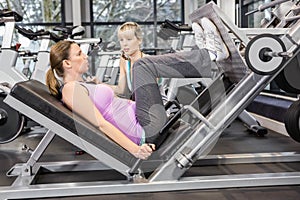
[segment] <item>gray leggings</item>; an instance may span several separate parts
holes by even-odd
[[[157,134],[167,121],[167,116],[162,102],[162,98],[157,83],[157,78],[200,78],[204,77],[208,78],[211,77],[211,61],[208,53],[206,49],[197,49],[192,51],[167,54],[155,56],[149,56],[139,59],[133,66],[133,87],[136,104],[136,116],[140,124],[144,128],[147,142],[151,142],[156,138]]]

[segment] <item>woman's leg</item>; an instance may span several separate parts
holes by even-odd
[[[192,78],[211,77],[211,61],[207,49],[197,49],[192,51],[154,56],[149,56],[138,60],[133,66],[133,86],[136,104],[136,115],[139,122],[144,128],[146,135],[146,141],[151,142],[154,140],[156,135],[166,122],[167,118],[160,93],[157,83],[157,78],[161,77],[166,78]]]

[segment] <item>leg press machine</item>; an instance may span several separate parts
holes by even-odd
[[[196,109],[192,105],[187,105],[180,109],[180,117],[187,115],[193,117],[194,122],[187,122],[181,119],[175,121],[164,133],[164,140],[159,147],[147,161],[140,161],[109,139],[95,127],[63,106],[61,102],[50,95],[46,86],[38,81],[33,80],[17,83],[6,98],[5,102],[12,107],[47,128],[48,131],[33,152],[27,163],[16,164],[7,172],[7,176],[16,176],[14,183],[10,186],[0,187],[0,199],[20,199],[108,194],[150,192],[203,189],[214,189],[240,187],[285,185],[300,185],[300,172],[289,172],[254,174],[239,174],[185,177],[184,174],[188,169],[202,161],[225,164],[238,163],[300,162],[300,158],[298,152],[289,152],[272,154],[260,153],[251,156],[242,154],[215,156],[208,154],[215,145],[222,133],[248,105],[266,86],[300,51],[300,20],[280,35],[264,34],[250,40],[240,28],[239,30],[214,3],[209,3],[192,13],[190,17],[192,21],[196,21],[205,16],[211,19],[216,25],[229,49],[231,56],[226,61],[219,63],[224,71],[194,100],[201,102],[202,97],[209,95],[210,103],[203,103],[202,108]],[[46,169],[51,172],[74,171],[88,171],[108,169],[112,169],[124,175],[124,179],[120,180],[85,182],[35,184],[35,180],[41,169]],[[52,163],[38,162],[56,134],[91,155],[96,160],[56,162]],[[230,35],[233,34],[247,47],[245,64]],[[224,77],[232,83],[228,86],[224,86]],[[261,46],[265,40],[269,42]],[[260,54],[254,54],[258,50]]]

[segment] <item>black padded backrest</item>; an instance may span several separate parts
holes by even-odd
[[[133,156],[127,151],[108,138],[98,129],[92,125],[84,119],[78,116],[76,116],[58,100],[54,97],[50,95],[47,86],[38,81],[34,80],[28,80],[30,81],[21,82],[17,83],[12,89],[10,93],[11,96],[17,99],[58,124],[62,126],[103,151],[127,165],[131,167],[137,159]]]

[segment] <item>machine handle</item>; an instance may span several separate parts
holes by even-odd
[[[264,10],[277,5],[285,2],[290,1],[291,0],[275,0],[277,1],[273,1],[269,3],[263,4],[259,6],[254,10],[250,11],[245,14],[246,16],[252,14],[257,13],[255,12],[260,12],[264,11]]]

